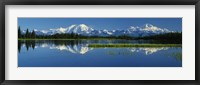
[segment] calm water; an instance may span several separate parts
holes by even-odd
[[[53,40],[49,41],[18,41],[18,66],[21,67],[182,67],[182,48],[180,47],[149,47],[137,48],[133,47],[123,48],[96,48],[88,47],[89,44],[99,43],[103,44],[114,43],[150,43],[153,41],[143,41],[121,40],[78,40],[80,41],[74,40],[66,40],[64,41]]]

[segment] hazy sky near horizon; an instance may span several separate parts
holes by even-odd
[[[38,29],[36,30],[41,30],[56,29],[61,27],[65,28],[75,24],[77,25],[81,24],[85,24],[88,26],[98,30],[103,29],[111,30],[118,29],[127,29],[131,27],[129,26],[142,26],[146,24],[151,24],[160,28],[165,28],[172,31],[182,31],[182,18],[18,18],[18,25],[22,30],[26,30],[28,28],[29,30]]]

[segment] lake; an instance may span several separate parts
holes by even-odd
[[[106,44],[131,43],[131,44],[135,43],[139,44],[148,43],[152,43],[152,41],[136,40],[26,40],[18,40],[18,67],[182,67],[182,48],[180,47],[119,47],[115,48],[103,47],[102,48],[88,47],[89,44]]]

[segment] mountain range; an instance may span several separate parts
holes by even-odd
[[[64,28],[62,27],[53,29],[45,30],[40,30],[34,29],[34,30],[37,36],[38,35],[52,35],[58,33],[58,34],[65,33],[73,33],[86,36],[117,36],[121,35],[136,36],[146,36],[158,34],[162,34],[171,32],[175,32],[164,28],[160,28],[151,24],[146,24],[142,26],[138,27],[140,26],[130,26],[130,27],[126,29],[108,30],[104,29],[102,30],[98,30],[88,26],[85,24],[81,24],[77,25],[72,25],[68,27]],[[26,30],[24,30],[21,32],[25,34]]]

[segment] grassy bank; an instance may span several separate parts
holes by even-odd
[[[90,44],[89,47],[101,48],[102,47],[180,47],[183,45],[179,44]]]

